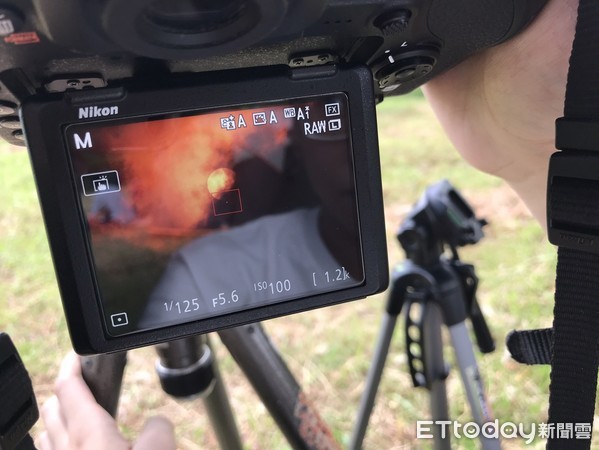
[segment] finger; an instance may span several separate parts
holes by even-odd
[[[72,377],[81,376],[81,367],[80,358],[75,352],[71,351],[63,358],[61,363],[58,376],[56,381],[63,379]]]
[[[47,431],[44,431],[36,438],[35,443],[35,447],[39,450],[54,450]]]
[[[87,442],[92,442],[99,437],[120,436],[120,433],[114,419],[103,409],[98,405],[82,379],[73,379],[63,384],[59,385],[57,389],[57,396],[61,404],[61,408],[71,443],[75,448],[84,448]]]
[[[81,415],[80,412],[82,408],[95,410],[100,408],[84,380],[81,374],[81,364],[79,360],[79,356],[71,352],[62,361],[54,389],[62,407],[67,425],[69,421]]]
[[[44,443],[47,449],[64,449],[68,448],[69,439],[66,426],[61,415],[60,406],[57,397],[53,396],[45,402],[41,410],[41,416],[46,428]]]
[[[82,396],[81,401],[82,403],[96,404],[96,401],[84,380],[82,375],[80,357],[73,352],[69,352],[62,361],[55,385],[55,391],[61,391],[64,389],[73,389],[76,393],[78,395]],[[71,397],[64,399],[58,396],[61,404],[65,404],[63,400],[67,400]],[[70,410],[76,410],[76,408],[67,408]]]
[[[103,408],[99,406],[81,375],[81,367],[79,358],[75,353],[71,353],[64,358],[56,383],[55,390],[59,402],[63,420],[70,439],[70,443],[76,447],[91,441],[93,436],[102,436],[113,437],[117,440],[119,445],[125,442],[121,436],[115,421]]]
[[[152,417],[146,421],[143,429],[133,447],[133,450],[153,450],[157,449],[166,450],[176,450],[176,445],[172,423],[163,417]]]

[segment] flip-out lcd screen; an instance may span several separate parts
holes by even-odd
[[[95,282],[109,335],[115,336],[182,323],[356,286],[363,283],[364,271],[357,206],[347,97],[343,93],[305,98],[159,116],[121,119],[71,125],[64,130],[89,242],[89,257],[95,270]]]

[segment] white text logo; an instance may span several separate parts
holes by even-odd
[[[79,108],[79,112],[78,117],[79,119],[83,119],[101,117],[109,116],[118,114],[118,106],[101,107],[95,106],[85,107]]]

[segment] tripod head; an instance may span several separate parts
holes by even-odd
[[[438,263],[440,257],[445,250],[448,245],[457,260],[457,247],[474,244],[484,237],[483,227],[487,224],[486,220],[476,218],[473,210],[456,189],[445,179],[428,187],[425,192],[408,215],[398,230],[397,237],[408,258],[416,264],[426,267]]]
[[[455,188],[446,179],[429,186],[399,228],[397,236],[409,262],[399,274],[416,273],[418,267],[431,274],[434,280],[439,303],[443,311],[446,324],[450,325],[470,319],[481,352],[486,353],[494,351],[495,345],[475,295],[479,282],[473,265],[464,263],[459,259],[457,248],[462,246],[476,244],[484,237],[483,227],[487,224],[486,220],[477,218],[472,208]],[[394,277],[394,283],[400,284],[400,280],[410,280],[408,284],[412,283],[411,277],[404,277],[399,275]],[[452,258],[445,258],[444,254],[447,246],[452,254]]]

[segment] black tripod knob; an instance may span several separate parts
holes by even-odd
[[[168,394],[177,398],[187,398],[199,396],[210,392],[216,379],[213,366],[214,357],[211,349],[203,336],[192,337],[165,343],[156,347],[159,355],[159,359],[156,365],[156,370],[163,390]]]

